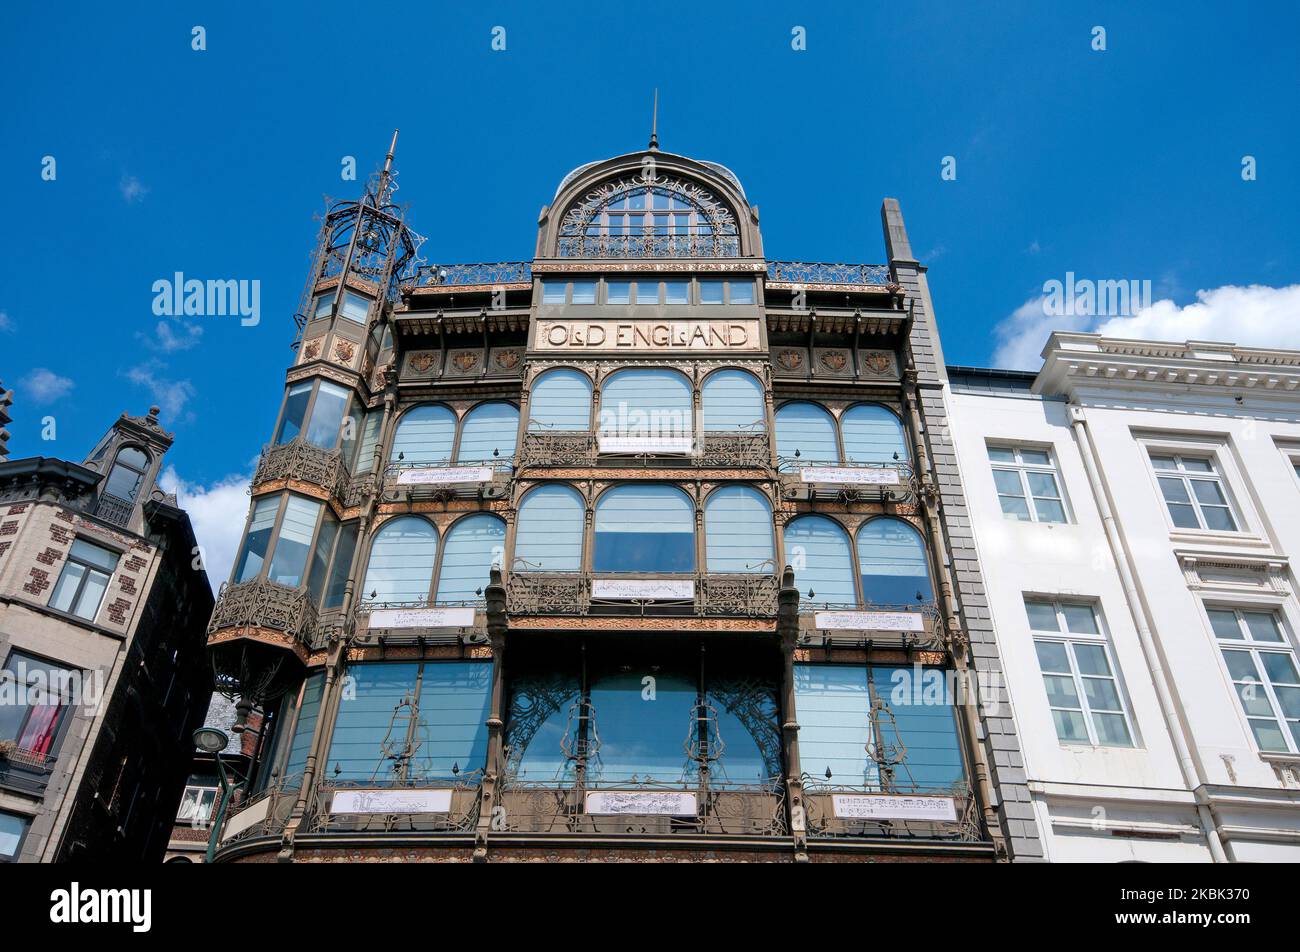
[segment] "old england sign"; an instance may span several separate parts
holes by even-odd
[[[591,320],[587,321],[539,321],[536,326],[533,348],[538,351],[565,352],[622,352],[645,351],[705,353],[750,353],[760,351],[762,345],[758,320],[717,320],[695,321],[663,320]]]

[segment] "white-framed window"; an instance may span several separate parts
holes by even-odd
[[[189,823],[195,826],[206,826],[211,816],[218,793],[218,788],[206,786],[190,785],[185,788],[180,804],[177,816],[177,822]]]
[[[567,295],[567,282],[561,281],[545,281],[543,284],[543,304],[562,304],[566,303]]]
[[[1203,529],[1232,532],[1240,531],[1225,489],[1223,476],[1216,466],[1213,455],[1194,455],[1160,450],[1153,447],[1150,451],[1150,458],[1163,499],[1174,526],[1180,529]]]
[[[991,465],[1000,507],[1005,517],[1018,520],[1048,523],[1066,523],[1068,519],[1059,476],[1050,450],[1008,445],[988,445],[987,450]]]
[[[1134,747],[1132,726],[1111,653],[1093,606],[1086,603],[1027,597],[1025,603],[1040,669],[1058,738],[1064,744],[1123,747]]]
[[[117,552],[95,545],[83,539],[76,539],[73,543],[48,604],[52,608],[69,613],[86,620],[94,621],[112,575],[118,564],[119,556]]]
[[[1300,670],[1278,613],[1269,609],[1206,605],[1206,611],[1227,671],[1252,733],[1261,751],[1291,753],[1300,753]]]

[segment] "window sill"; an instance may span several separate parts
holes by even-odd
[[[1217,530],[1196,530],[1172,528],[1170,532],[1171,542],[1189,544],[1209,544],[1242,549],[1257,549],[1263,551],[1271,551],[1271,544],[1263,537],[1245,532],[1229,532]]]

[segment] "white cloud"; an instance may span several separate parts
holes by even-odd
[[[199,344],[204,328],[199,324],[165,320],[157,323],[155,330],[155,335],[152,339],[144,334],[136,334],[137,338],[141,340],[150,348],[165,353],[187,350]],[[180,328],[180,333],[173,329],[173,325]]]
[[[197,392],[189,380],[169,380],[158,375],[166,367],[159,361],[153,360],[126,370],[125,375],[131,382],[147,389],[155,403],[159,406],[165,417],[176,417],[180,415],[186,404]]]
[[[25,396],[37,404],[51,403],[67,395],[76,386],[71,379],[61,376],[45,368],[34,368],[20,383]]]
[[[1182,342],[1193,340],[1225,342],[1246,346],[1300,349],[1300,284],[1277,288],[1260,285],[1241,286],[1229,285],[1196,292],[1196,301],[1183,306],[1164,298],[1128,317],[1062,316],[1045,314],[1044,297],[1034,297],[995,327],[997,342],[993,358],[993,366],[1034,370],[1041,366],[1040,353],[1051,331],[1086,331],[1114,337]]]
[[[149,190],[139,179],[134,176],[124,174],[119,181],[119,191],[123,199],[129,204],[141,202]]]
[[[6,311],[0,310],[0,332],[12,332],[16,329],[14,323]]]
[[[188,513],[198,542],[203,551],[204,565],[214,591],[229,578],[243,530],[249,506],[248,488],[251,480],[249,475],[232,474],[208,486],[190,483],[180,477],[173,466],[167,465],[159,481],[162,490],[177,494],[178,505]]]

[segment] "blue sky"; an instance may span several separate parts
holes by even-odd
[[[355,196],[359,183],[340,181],[341,157],[355,155],[362,179],[379,163],[393,127],[400,127],[399,180],[429,261],[516,260],[532,255],[537,211],[573,166],[645,146],[652,87],[659,86],[662,147],[731,166],[759,208],[769,258],[881,262],[880,199],[899,198],[917,254],[927,261],[948,362],[980,365],[1031,360],[1047,328],[1016,314],[1054,277],[1149,279],[1167,306],[1156,330],[1187,338],[1240,331],[1223,304],[1192,321],[1197,292],[1232,286],[1292,287],[1300,274],[1296,40],[1300,21],[1296,3],[799,3],[523,4],[169,3],[12,5],[0,41],[6,107],[0,114],[0,155],[11,223],[0,267],[0,376],[15,392],[12,455],[82,455],[118,412],[160,403],[178,441],[168,460],[196,492],[242,475],[269,434],[291,353],[292,321],[324,196]],[[180,270],[190,277],[260,279],[262,322],[253,328],[230,318],[197,318],[158,329],[150,286]],[[1289,298],[1265,291],[1255,343],[1300,346]],[[57,421],[57,441],[41,441],[42,417]],[[192,26],[205,27],[207,50],[191,50]],[[1256,157],[1258,179],[1242,181],[1244,155]],[[943,157],[956,157],[956,181],[940,178]],[[42,158],[56,158],[57,179],[42,181]],[[506,50],[491,49],[493,26],[506,28]],[[806,51],[791,49],[793,27],[806,29]],[[1106,51],[1090,48],[1096,25],[1106,28]]]

